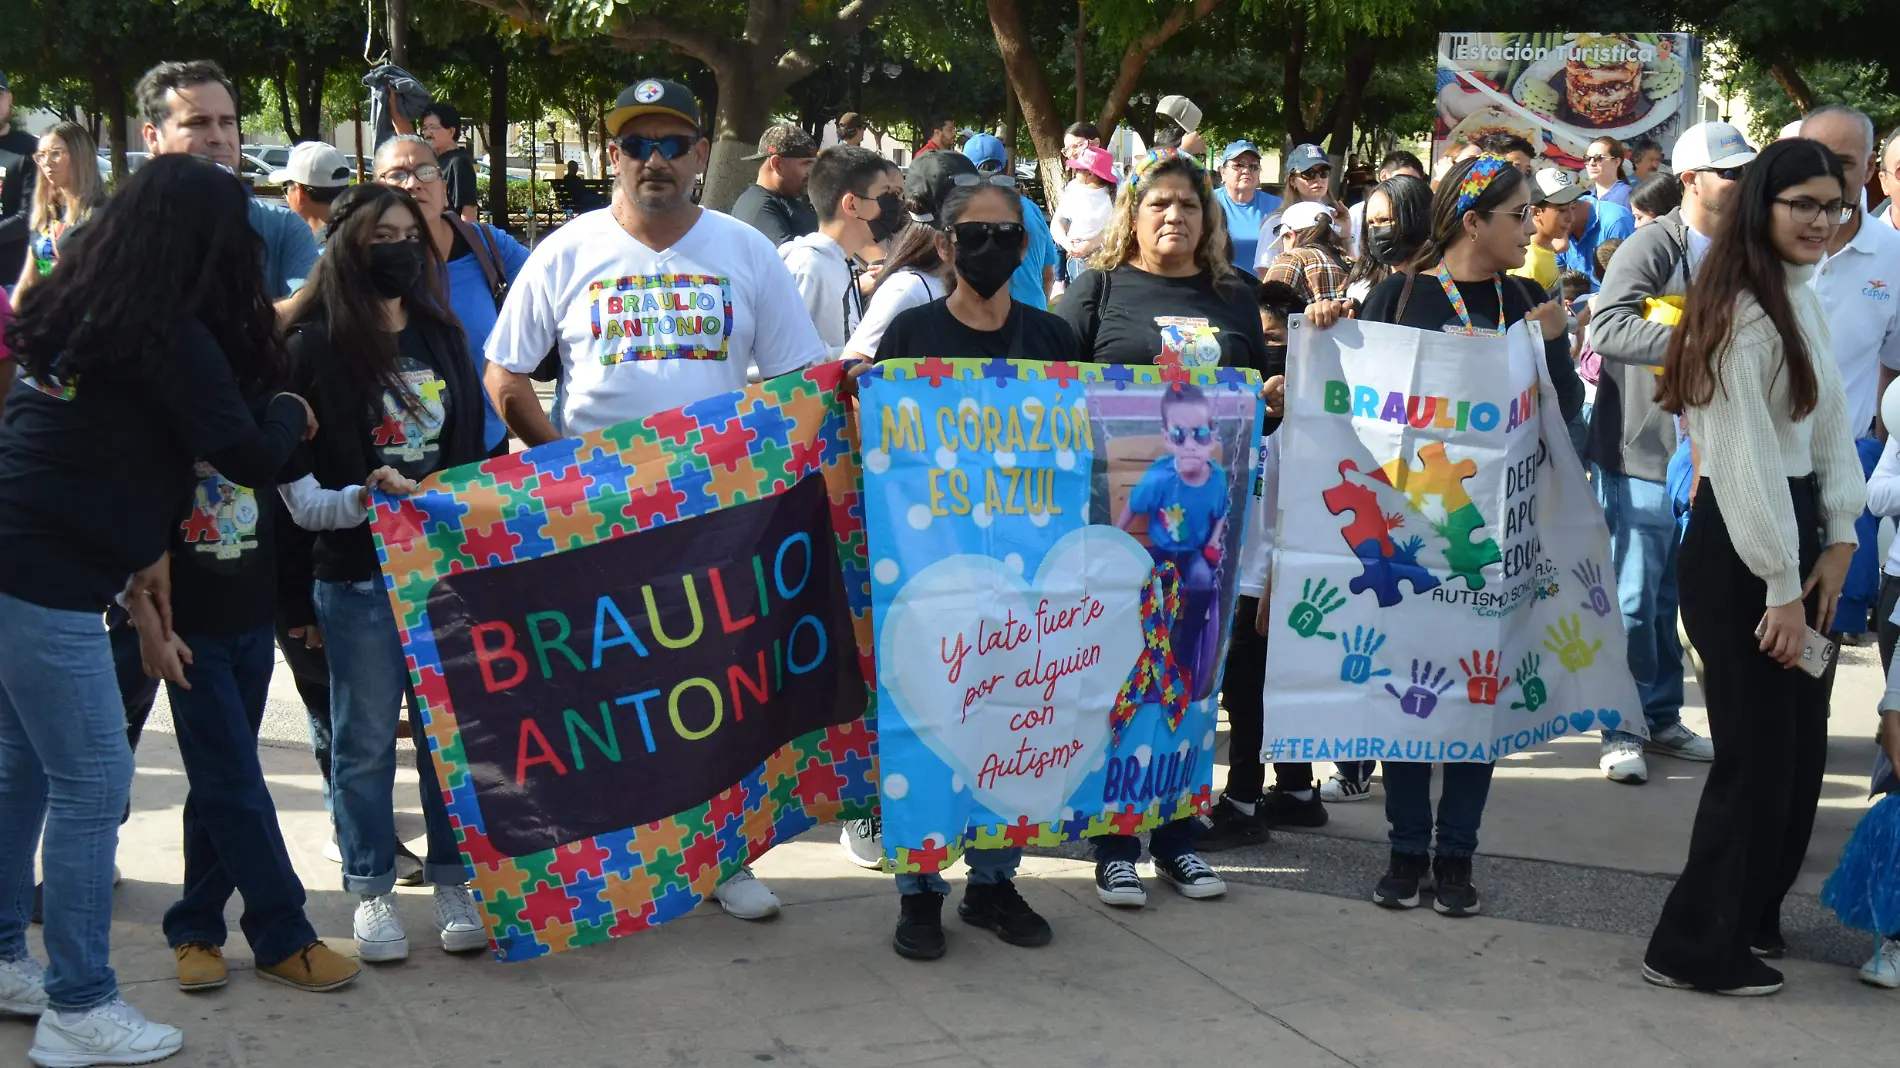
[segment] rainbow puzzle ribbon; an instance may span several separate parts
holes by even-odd
[[[1189,684],[1172,653],[1171,627],[1182,606],[1181,582],[1178,569],[1173,562],[1156,565],[1150,582],[1145,585],[1141,608],[1141,623],[1144,635],[1144,648],[1110,710],[1112,744],[1119,744],[1122,732],[1134,718],[1141,704],[1150,698],[1162,706],[1171,730],[1177,729],[1184,718],[1190,702]]]

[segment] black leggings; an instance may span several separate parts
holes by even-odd
[[[1258,802],[1264,785],[1265,769],[1261,759],[1264,711],[1263,693],[1267,642],[1254,628],[1259,599],[1244,595],[1237,598],[1222,686],[1222,702],[1228,714],[1229,726],[1228,777],[1224,795],[1235,801],[1245,803]]]

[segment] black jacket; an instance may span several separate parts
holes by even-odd
[[[4,181],[0,183],[0,285],[11,286],[17,281],[24,263],[29,235],[28,219],[31,211],[32,191],[37,180],[38,169],[32,157],[37,148],[38,138],[17,127],[0,137],[0,169],[5,171]]]

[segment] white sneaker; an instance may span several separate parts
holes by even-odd
[[[1342,773],[1335,771],[1331,778],[1320,786],[1319,795],[1323,803],[1345,803],[1365,800],[1370,797],[1370,779],[1356,781],[1346,778]]]
[[[884,855],[881,840],[881,819],[871,819],[846,821],[841,826],[840,842],[850,863],[869,870],[881,870]]]
[[[47,996],[44,989],[44,966],[30,955],[15,961],[0,962],[0,1012],[35,1017],[42,1015],[47,1007]]]
[[[395,909],[395,894],[386,894],[362,897],[354,916],[354,935],[360,959],[365,962],[387,962],[405,960],[408,954],[408,944],[402,923]]]
[[[1647,781],[1647,766],[1642,742],[1627,737],[1616,739],[1603,744],[1598,767],[1613,782],[1640,785]]]
[[[1888,989],[1900,989],[1900,940],[1884,938],[1879,939],[1874,956],[1859,970],[1859,978],[1863,983]]]
[[[323,850],[323,856],[327,861],[340,865],[343,859],[338,841],[334,833],[332,837],[325,846]]]
[[[182,1032],[174,1027],[152,1022],[123,1000],[116,998],[82,1013],[45,1012],[39,1020],[28,1058],[43,1068],[84,1068],[95,1065],[137,1065],[158,1061],[177,1053],[182,1045]]]
[[[488,947],[489,941],[468,886],[464,884],[455,886],[435,886],[434,891],[435,916],[442,947],[448,953],[474,952]]]
[[[1712,762],[1715,754],[1713,742],[1680,723],[1677,723],[1653,733],[1646,744],[1647,751],[1695,762]]]
[[[715,898],[725,911],[737,918],[749,920],[761,920],[777,915],[780,908],[780,901],[767,885],[755,877],[747,867],[743,869],[715,889]]]

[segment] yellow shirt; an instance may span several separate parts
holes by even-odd
[[[1512,275],[1531,279],[1542,289],[1548,292],[1558,284],[1559,276],[1555,251],[1539,246],[1534,240],[1526,247],[1526,260],[1523,266],[1510,272]]]

